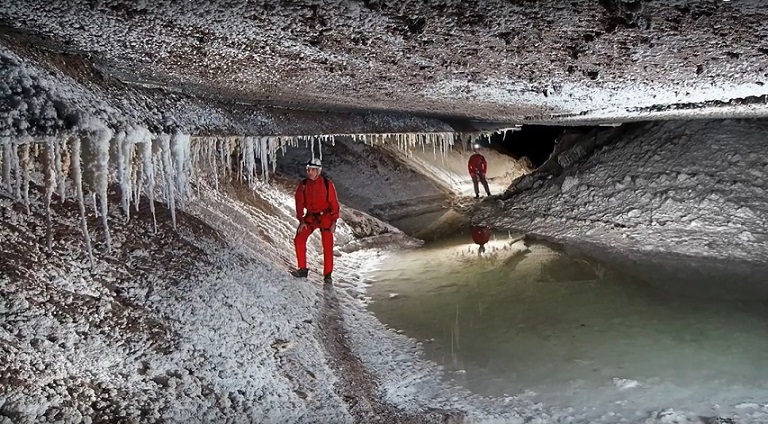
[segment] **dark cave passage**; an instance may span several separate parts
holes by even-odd
[[[516,159],[529,158],[534,167],[540,166],[550,155],[553,151],[556,140],[568,127],[556,126],[547,126],[525,125],[518,131],[510,131],[503,133],[494,133],[489,140],[484,140],[483,144],[500,152],[510,155]]]

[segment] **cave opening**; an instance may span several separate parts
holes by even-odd
[[[509,131],[501,133],[494,133],[490,138],[490,143],[489,147],[494,148],[519,160],[527,157],[533,166],[537,167],[544,163],[551,154],[554,149],[556,139],[564,132],[565,127],[551,126],[525,125],[516,131]]]
[[[529,159],[532,166],[536,168],[543,164],[551,155],[558,139],[564,132],[587,132],[595,128],[590,126],[556,126],[534,125],[523,125],[518,130],[495,133],[481,144],[489,143],[486,146],[519,160]]]

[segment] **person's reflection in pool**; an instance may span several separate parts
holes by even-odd
[[[489,227],[481,226],[473,226],[472,231],[472,238],[474,242],[480,246],[477,254],[481,255],[486,251],[484,246],[490,239],[492,232]]]

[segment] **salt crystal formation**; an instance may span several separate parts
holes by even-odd
[[[192,185],[200,178],[211,179],[217,188],[220,176],[247,182],[253,189],[258,178],[268,182],[270,171],[275,172],[277,155],[289,147],[303,146],[311,150],[313,157],[322,158],[322,143],[335,144],[336,137],[348,137],[367,144],[394,143],[405,151],[419,146],[425,151],[430,144],[436,158],[450,153],[456,141],[463,143],[466,150],[475,138],[490,137],[489,133],[449,133],[333,134],[326,135],[198,137],[180,133],[155,135],[144,127],[132,127],[114,131],[98,120],[84,123],[79,131],[56,137],[33,138],[29,136],[0,138],[0,188],[17,201],[24,203],[28,213],[30,183],[44,185],[47,220],[47,245],[51,246],[50,211],[53,194],[57,194],[60,202],[72,198],[78,202],[85,249],[93,265],[92,243],[86,220],[87,213],[86,198],[91,197],[95,214],[101,218],[107,251],[111,249],[108,213],[108,195],[110,184],[117,185],[121,199],[120,206],[126,219],[130,219],[132,205],[138,210],[141,195],[146,197],[156,230],[155,199],[168,204],[174,228],[176,224],[176,208],[181,207],[193,197]],[[43,176],[39,181],[33,179],[36,172]]]

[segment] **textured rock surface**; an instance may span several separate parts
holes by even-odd
[[[249,102],[328,109],[377,109],[460,116],[489,121],[574,117],[633,117],[651,112],[688,111],[708,106],[742,106],[736,112],[764,114],[768,74],[768,13],[758,0],[689,2],[673,0],[527,1],[452,1],[448,0],[248,2],[244,1],[162,2],[104,1],[98,2],[16,0],[0,9],[0,20],[6,33],[22,32],[40,37],[38,42],[56,50],[82,54],[105,74],[128,82],[177,86],[187,92],[212,93]]]

